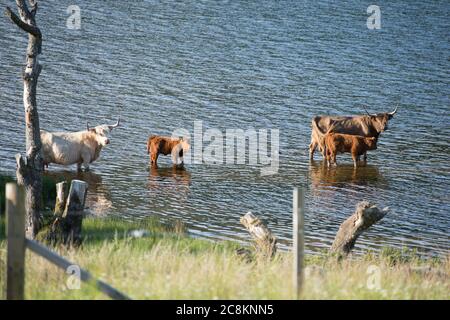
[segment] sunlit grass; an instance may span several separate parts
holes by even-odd
[[[235,252],[239,245],[232,242],[214,242],[186,237],[183,226],[177,223],[163,225],[153,218],[131,223],[116,219],[89,219],[83,221],[83,233],[86,237],[81,248],[75,249],[55,248],[59,253],[135,299],[294,299],[292,288],[292,257],[290,253],[279,253],[272,261],[258,260],[249,263]],[[307,256],[305,278],[302,298],[307,299],[448,299],[450,295],[450,286],[449,282],[450,262],[448,258],[434,259],[421,259],[415,252],[389,249],[385,249],[379,254],[369,253],[339,262],[327,256]],[[68,290],[67,283],[69,277],[66,273],[29,251],[26,260],[26,299],[108,299],[105,295],[83,282],[79,290]],[[0,267],[2,272],[0,287],[5,288],[6,245],[3,237],[0,241]],[[133,238],[129,236],[131,230],[144,230],[148,231],[145,237]],[[5,298],[3,289],[0,298]],[[5,227],[0,222],[0,229]]]

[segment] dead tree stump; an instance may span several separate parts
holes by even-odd
[[[57,192],[53,223],[50,230],[45,238],[53,244],[60,242],[66,245],[77,245],[81,244],[81,236],[82,222],[84,215],[84,209],[88,186],[86,182],[78,180],[72,180],[70,189],[67,196],[67,182],[62,182],[57,184]]]
[[[270,258],[274,256],[276,252],[276,248],[277,240],[270,231],[267,227],[260,219],[250,212],[249,212],[242,217],[241,217],[240,221],[245,227],[254,239],[255,243],[255,248],[258,253],[265,257],[269,257]]]
[[[68,182],[65,181],[58,183],[56,185],[56,200],[55,204],[54,215],[57,217],[62,217],[66,205],[67,191],[67,183]]]
[[[84,209],[88,186],[86,182],[78,180],[72,180],[70,189],[65,209],[62,217],[64,220],[63,228],[63,232],[64,242],[66,243],[81,244],[81,231]]]
[[[358,237],[371,226],[383,218],[388,213],[388,207],[381,210],[374,205],[367,201],[359,202],[356,207],[355,213],[342,223],[336,235],[330,251],[339,255],[340,257],[348,255],[353,248]]]
[[[67,193],[68,191],[67,186],[67,182],[65,181],[56,184],[56,195],[55,206],[53,214],[46,212],[43,213],[43,221],[41,225],[40,231],[36,237],[37,240],[42,240],[42,235],[47,235],[49,231],[49,227],[62,217],[66,204]]]

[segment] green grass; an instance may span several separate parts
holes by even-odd
[[[83,232],[85,239],[82,246],[77,249],[55,248],[57,252],[135,299],[294,299],[291,287],[292,257],[290,253],[278,253],[272,261],[262,259],[249,262],[235,253],[239,245],[233,242],[215,242],[188,237],[181,223],[163,224],[154,219],[129,222],[117,219],[102,219],[86,218],[83,223]],[[302,298],[307,299],[448,299],[450,295],[449,273],[450,261],[448,257],[431,259],[423,259],[413,251],[386,249],[378,254],[372,252],[338,262],[328,256],[306,255],[305,283]],[[107,299],[107,297],[84,282],[78,290],[67,289],[68,275],[35,254],[27,252],[26,261],[26,284],[25,293],[27,299]],[[0,268],[4,276],[6,260],[6,243],[0,234]],[[144,228],[149,234],[142,238],[129,237],[129,231]],[[5,288],[3,275],[0,279],[0,287]],[[3,223],[0,218],[0,228],[4,229]],[[5,298],[3,289],[0,298]]]
[[[53,208],[56,196],[56,182],[60,182],[46,176],[43,176],[42,195],[42,202],[45,207],[49,207]],[[6,183],[12,182],[16,181],[14,177],[4,174],[0,173],[0,216],[4,215],[5,209],[5,187]]]

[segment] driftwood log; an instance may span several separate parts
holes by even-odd
[[[243,224],[253,238],[255,242],[255,248],[258,253],[265,257],[273,257],[276,252],[276,248],[277,240],[276,238],[267,227],[260,219],[250,212],[247,212],[240,220],[241,224]]]
[[[67,245],[77,245],[81,244],[81,236],[82,222],[84,215],[84,209],[88,186],[86,182],[78,180],[72,180],[69,192],[66,199],[67,189],[67,182],[62,182],[57,184],[57,192],[54,216],[54,221],[48,234],[45,238],[52,243],[55,244],[60,242]]]
[[[31,10],[29,10],[25,0],[16,0],[19,17],[7,6],[5,13],[11,21],[28,34],[28,44],[26,56],[26,65],[22,75],[24,84],[23,99],[25,114],[25,122],[26,152],[25,157],[18,153],[16,156],[17,168],[16,172],[17,182],[25,187],[26,193],[25,205],[27,214],[26,219],[26,235],[31,238],[35,237],[40,228],[42,219],[41,214],[42,177],[43,163],[41,152],[41,145],[39,119],[36,101],[36,90],[38,78],[41,72],[41,66],[38,62],[38,56],[41,52],[42,35],[40,30],[37,26],[35,19],[37,8],[37,4],[35,0],[30,0]]]
[[[363,201],[357,204],[354,214],[342,223],[337,233],[331,248],[331,253],[335,253],[341,256],[347,256],[353,248],[358,237],[371,226],[383,218],[388,213],[388,208],[381,210],[371,203],[367,201]]]

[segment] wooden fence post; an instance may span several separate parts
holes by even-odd
[[[293,283],[294,291],[296,295],[296,299],[299,299],[303,283],[304,255],[304,190],[302,189],[294,188],[293,193]]]
[[[25,241],[25,217],[26,213],[25,208],[25,191],[23,187],[19,187],[16,183],[6,183],[6,197],[7,235],[7,295],[6,293],[7,300],[24,300],[24,283]]]
[[[67,183],[68,182],[65,181],[58,183],[56,185],[56,200],[55,204],[54,215],[60,217],[62,216],[66,205],[67,191]]]
[[[67,199],[65,209],[63,214],[64,222],[63,232],[64,242],[70,244],[79,245],[81,242],[81,232],[84,209],[88,186],[86,182],[79,180],[72,180],[71,185]]]

